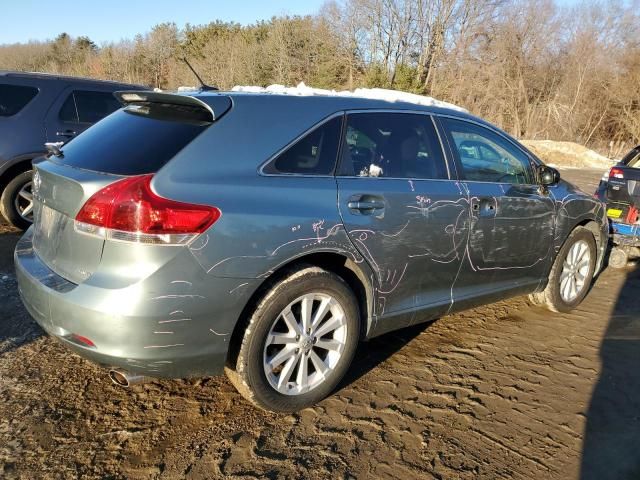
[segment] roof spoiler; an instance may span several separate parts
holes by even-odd
[[[210,121],[213,122],[228,110],[228,107],[223,109],[216,114],[214,107],[197,98],[192,96],[150,91],[117,91],[113,94],[123,106],[150,103],[156,103],[194,107],[204,110],[211,116]],[[230,101],[227,96],[227,100],[230,107]]]

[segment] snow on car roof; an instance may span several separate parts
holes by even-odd
[[[390,102],[405,102],[424,106],[446,108],[468,113],[466,109],[453,104],[442,101],[429,97],[401,91],[378,88],[358,88],[353,91],[340,91],[314,88],[306,86],[302,81],[295,87],[287,87],[283,85],[275,84],[267,87],[253,86],[235,86],[230,90],[234,92],[257,93],[264,93],[306,96],[326,96],[349,97],[361,98],[379,100]]]

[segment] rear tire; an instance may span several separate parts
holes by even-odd
[[[22,214],[28,206],[29,202],[25,195],[30,194],[30,187],[33,171],[29,170],[19,174],[10,181],[4,189],[0,198],[0,212],[5,219],[13,226],[22,230],[26,230],[33,223]],[[28,212],[32,215],[33,205],[31,201],[31,208]]]
[[[354,356],[359,338],[360,325],[358,304],[353,293],[345,281],[333,273],[314,266],[301,268],[275,284],[258,305],[250,318],[243,337],[235,364],[226,367],[227,376],[242,395],[261,409],[282,412],[293,412],[311,406],[328,396],[336,387],[347,371]]]
[[[597,249],[594,236],[589,230],[582,227],[576,227],[571,233],[557,255],[550,273],[547,285],[544,291],[530,295],[532,302],[539,305],[543,305],[555,312],[569,312],[580,304],[588,292],[592,282],[597,258]]]

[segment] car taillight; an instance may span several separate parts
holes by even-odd
[[[624,179],[624,172],[621,168],[612,167],[609,173],[609,178]]]
[[[204,231],[220,218],[221,214],[220,210],[214,207],[180,202],[161,197],[153,192],[150,185],[153,175],[143,175],[122,179],[100,190],[90,197],[76,216],[74,224],[76,231],[108,239],[148,244],[177,245],[185,244]]]

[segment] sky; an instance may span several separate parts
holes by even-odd
[[[52,39],[64,31],[74,37],[86,35],[99,45],[105,42],[117,41],[124,38],[133,38],[136,34],[148,32],[155,24],[171,21],[182,27],[187,23],[206,24],[217,19],[236,22],[245,25],[283,14],[300,15],[316,13],[325,0],[137,0],[67,0],[56,2],[49,0],[0,0],[0,44]],[[580,0],[555,0],[560,5],[566,6],[578,3]]]
[[[156,24],[171,21],[182,27],[187,23],[196,24],[206,24],[217,19],[247,24],[284,14],[301,15],[316,13],[325,0],[164,0],[103,0],[99,1],[81,0],[67,0],[60,2],[41,0],[0,0],[0,44],[12,43],[51,39],[63,31],[74,37],[85,35],[91,38],[97,44],[133,37],[137,34],[147,32]]]

